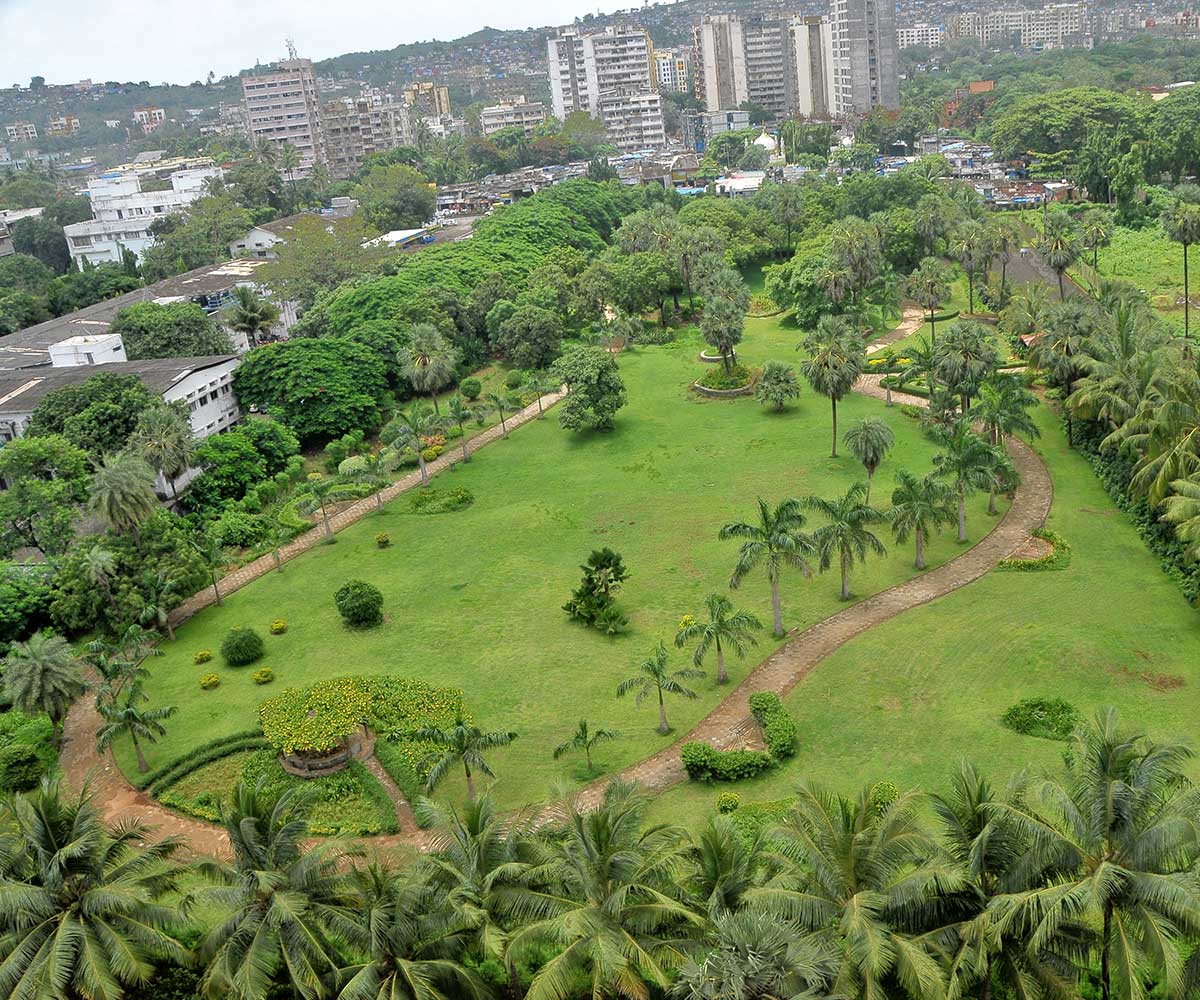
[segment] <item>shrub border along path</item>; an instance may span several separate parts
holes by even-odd
[[[621,772],[619,777],[659,791],[687,779],[679,759],[683,742],[702,741],[722,750],[746,745],[746,734],[756,727],[748,704],[751,693],[770,690],[784,697],[824,658],[862,632],[977,580],[1022,546],[1044,524],[1053,502],[1053,485],[1048,470],[1031,445],[1010,437],[1006,445],[1022,481],[1007,512],[989,533],[953,560],[854,604],[803,631],[793,631],[786,643],[757,667],[718,706],[691,731],[666,748]],[[84,697],[76,702],[65,722],[61,760],[68,784],[76,788],[90,786],[103,816],[110,820],[137,819],[154,828],[157,834],[181,836],[196,855],[228,854],[228,840],[222,828],[175,814],[131,786],[110,756],[97,754],[93,735],[100,721],[92,699]],[[429,849],[438,843],[438,833],[417,829],[409,813],[398,808],[399,834],[368,838],[365,843],[373,849]],[[604,777],[578,792],[576,804],[585,810],[598,804],[611,780]],[[335,529],[350,524],[376,508],[372,497],[334,517]],[[881,400],[886,398],[877,374],[860,377],[854,391]],[[274,557],[267,555],[264,568],[238,581],[239,575],[265,561],[257,560],[227,578],[236,590],[274,566]],[[320,541],[319,527],[293,542],[285,558],[291,558]],[[383,491],[387,501],[421,481],[414,473]],[[894,402],[925,406],[925,399],[893,391]],[[903,324],[888,337],[869,346],[868,353],[879,350],[902,334]],[[521,412],[516,427],[537,415],[536,403]],[[501,436],[498,426],[474,439],[481,444]],[[546,821],[561,813],[560,807],[548,806],[538,816]],[[444,454],[429,469],[438,472],[453,463]],[[188,615],[211,602],[211,588],[206,599],[189,609]],[[562,394],[552,394],[548,399],[557,403]]]

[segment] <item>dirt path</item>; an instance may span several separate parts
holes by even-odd
[[[950,562],[860,601],[801,631],[792,631],[789,641],[758,666],[697,726],[670,746],[622,771],[619,777],[659,791],[687,779],[678,758],[681,743],[699,739],[721,749],[745,746],[754,729],[747,699],[756,691],[773,691],[785,697],[817,664],[860,633],[975,581],[1023,546],[1049,515],[1054,489],[1048,470],[1035,451],[1022,440],[1009,438],[1006,444],[1022,482],[1009,509],[991,531]],[[224,831],[213,825],[174,814],[132,788],[110,758],[96,754],[93,735],[100,721],[89,697],[77,702],[65,723],[62,762],[69,783],[78,788],[87,779],[105,816],[110,819],[138,817],[161,833],[185,836],[196,854],[222,853],[228,849]],[[401,834],[371,838],[365,842],[370,848],[385,851],[392,848],[427,849],[435,842],[433,833],[415,828],[409,809],[402,817]],[[580,791],[575,801],[582,808],[592,807],[601,799],[610,779],[601,779]],[[885,395],[877,376],[862,376],[854,390],[882,401]],[[893,401],[926,406],[923,398],[893,391]],[[907,336],[903,322],[888,338]],[[890,339],[869,346],[868,353],[880,350]],[[542,818],[550,818],[556,811],[548,808]],[[920,313],[904,320],[920,322]]]
[[[918,330],[926,320],[923,311],[915,305],[908,304],[903,307],[901,321],[898,326],[867,346],[866,351],[867,355],[875,353],[909,336]]]

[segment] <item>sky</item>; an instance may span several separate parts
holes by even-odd
[[[452,0],[436,4],[419,0],[113,0],[0,0],[0,86],[27,85],[32,75],[43,75],[49,83],[71,83],[81,79],[188,83],[214,73],[218,77],[286,56],[285,38],[294,38],[299,55],[316,60],[354,51],[391,48],[403,42],[456,38],[484,27],[511,28],[567,23],[598,8],[608,12],[630,6],[631,0]]]

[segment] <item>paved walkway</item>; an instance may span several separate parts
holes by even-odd
[[[1036,452],[1022,440],[1011,438],[1005,444],[1022,479],[1009,510],[990,532],[953,560],[849,606],[802,631],[793,631],[788,642],[759,665],[695,728],[670,746],[621,772],[620,777],[659,792],[686,779],[679,757],[681,743],[698,739],[722,749],[746,746],[754,728],[747,698],[756,691],[772,691],[785,697],[817,664],[860,633],[977,580],[1024,545],[1033,531],[1043,525],[1053,502],[1053,485],[1048,471]],[[226,853],[228,846],[224,831],[215,826],[172,813],[147,796],[133,789],[109,757],[96,754],[93,735],[100,721],[89,697],[78,701],[65,722],[62,761],[69,783],[77,787],[88,779],[107,819],[139,818],[162,834],[182,835],[196,854]],[[365,842],[373,849],[428,849],[436,842],[434,833],[415,829],[410,813],[399,810],[400,834],[371,838]],[[584,810],[598,803],[611,779],[601,779],[578,792],[575,803]],[[876,374],[859,379],[854,391],[882,400],[886,397]],[[893,401],[927,406],[923,398],[893,391]],[[870,345],[868,352],[880,350],[899,334]],[[544,809],[541,819],[550,819],[558,810]],[[400,482],[390,489],[403,493]],[[374,508],[373,498],[363,502]]]

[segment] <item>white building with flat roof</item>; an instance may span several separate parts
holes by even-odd
[[[546,110],[543,102],[529,102],[522,96],[514,100],[483,108],[480,113],[480,127],[484,136],[491,135],[506,128],[520,128],[526,136],[531,136],[537,127],[546,121]]]

